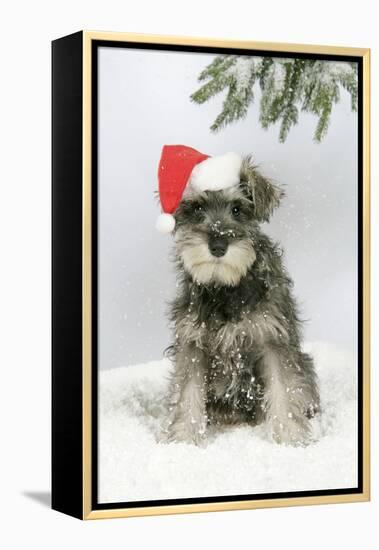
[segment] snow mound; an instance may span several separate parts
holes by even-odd
[[[280,446],[269,441],[262,426],[252,427],[246,425],[224,429],[213,435],[204,449],[185,444],[165,444],[156,442],[166,415],[165,399],[170,362],[165,360],[129,367],[124,367],[101,372],[99,376],[99,502],[106,503],[112,502],[250,494],[344,488],[357,486],[357,418],[356,361],[353,355],[330,344],[319,342],[305,345],[305,350],[313,355],[319,377],[323,414],[312,421],[315,442],[305,448],[295,448]]]

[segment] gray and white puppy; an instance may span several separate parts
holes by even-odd
[[[264,421],[273,440],[279,443],[298,446],[309,443],[311,434],[309,419],[319,410],[319,392],[312,358],[301,350],[300,323],[292,290],[292,282],[283,265],[281,249],[260,228],[260,223],[268,220],[283,196],[282,190],[262,176],[248,156],[242,163],[239,185],[229,189],[188,193],[175,212],[175,239],[176,259],[179,281],[179,291],[171,306],[171,317],[175,334],[174,344],[166,351],[173,362],[169,400],[170,417],[165,430],[165,440],[198,444],[204,443],[208,426],[244,423],[255,425]]]

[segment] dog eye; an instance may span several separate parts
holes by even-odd
[[[202,213],[204,212],[204,208],[201,204],[197,203],[194,206],[194,212],[197,213]]]
[[[238,217],[240,214],[241,210],[240,206],[236,205],[235,204],[232,208],[232,213],[234,217]]]

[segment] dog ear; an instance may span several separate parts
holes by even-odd
[[[261,222],[268,221],[273,212],[273,210],[279,206],[281,200],[284,196],[284,192],[280,187],[261,175],[256,166],[254,167],[250,155],[243,160],[240,175],[240,184],[244,192],[254,205],[256,219]]]

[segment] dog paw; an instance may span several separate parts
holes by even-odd
[[[188,426],[179,422],[171,423],[168,428],[164,430],[159,438],[159,443],[183,443],[195,445],[201,447],[206,447],[206,433],[205,426],[202,424],[198,425],[195,423]]]
[[[282,419],[277,417],[272,419],[269,424],[270,426],[271,437],[276,443],[284,445],[297,447],[302,446],[307,446],[311,441],[311,435],[310,424],[306,418],[299,419],[290,417],[286,419]]]

